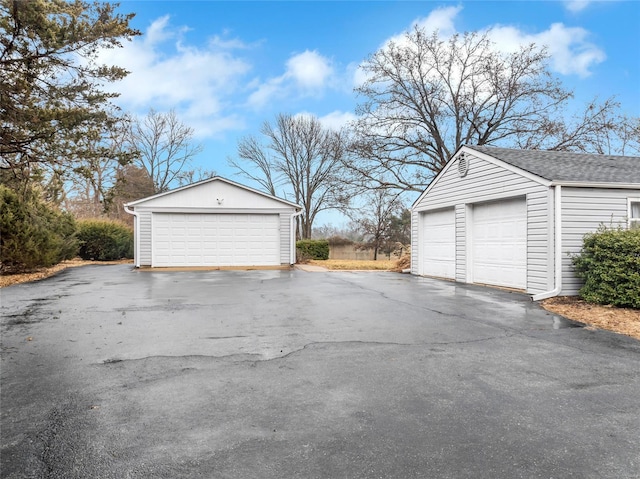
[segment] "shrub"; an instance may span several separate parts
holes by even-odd
[[[75,237],[76,227],[75,221],[69,213],[63,212],[43,201],[35,191],[28,191],[23,195],[18,195],[15,191],[0,184],[0,243],[2,271],[9,273],[27,272],[42,267],[49,267],[59,262],[76,256],[78,245]]]
[[[78,239],[80,243],[79,254],[81,258],[88,260],[107,261],[133,257],[133,232],[131,228],[119,222],[111,220],[95,219],[89,219],[78,221]]]
[[[585,235],[583,246],[580,254],[572,258],[576,273],[584,282],[584,286],[580,289],[580,294],[583,299],[589,302],[625,307],[640,308],[640,229],[625,230],[619,229],[609,229],[602,227],[596,232]]]
[[[327,260],[329,257],[329,244],[327,240],[306,240],[298,240],[296,244],[299,259],[303,261],[308,259],[323,260]]]

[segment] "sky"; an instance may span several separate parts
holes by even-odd
[[[595,97],[604,100],[614,95],[627,115],[640,117],[640,1],[602,1],[580,0],[554,1],[258,1],[120,0],[119,13],[137,13],[130,25],[143,33],[119,49],[104,51],[103,60],[124,67],[132,73],[113,87],[122,95],[115,101],[124,111],[143,116],[151,108],[162,112],[174,109],[182,122],[194,130],[194,141],[204,146],[193,165],[252,187],[258,187],[229,166],[227,158],[235,156],[238,140],[247,135],[257,135],[262,124],[280,113],[316,115],[326,127],[337,128],[354,119],[356,105],[363,100],[354,93],[354,88],[362,78],[358,65],[390,40],[401,35],[416,24],[445,36],[468,31],[490,31],[498,49],[509,52],[519,45],[533,42],[546,45],[550,54],[550,69],[575,96],[574,104],[579,108]],[[316,221],[316,226],[328,223],[339,226],[346,221],[341,215],[325,214]]]

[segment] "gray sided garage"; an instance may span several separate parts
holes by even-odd
[[[487,284],[526,291],[536,299],[558,295],[576,295],[581,284],[573,273],[571,255],[580,251],[584,234],[594,231],[602,224],[617,227],[632,227],[640,223],[640,158],[545,151],[528,151],[486,147],[462,146],[412,206],[412,273],[469,283]]]
[[[219,177],[215,177],[204,181],[129,203],[124,208],[135,216],[135,263],[137,267],[208,267],[231,266],[276,266],[295,263],[295,217],[300,210],[300,206]]]

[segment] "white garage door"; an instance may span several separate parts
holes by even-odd
[[[207,214],[154,214],[152,218],[152,236],[153,266],[230,266],[279,265],[279,215]]]
[[[455,217],[454,208],[449,209],[422,213],[422,233],[421,238],[422,274],[426,275],[452,279],[455,279]]]
[[[474,282],[522,289],[526,289],[527,233],[527,219],[526,202],[524,198],[473,205],[473,233],[472,237],[473,277]]]

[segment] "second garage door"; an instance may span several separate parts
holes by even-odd
[[[195,214],[155,213],[152,218],[152,265],[157,267],[196,266],[240,266],[279,265],[279,216],[264,214]]]
[[[522,289],[526,289],[527,231],[527,217],[526,202],[524,197],[510,200],[474,205],[473,210],[473,234],[472,238],[473,250],[473,282]]]

